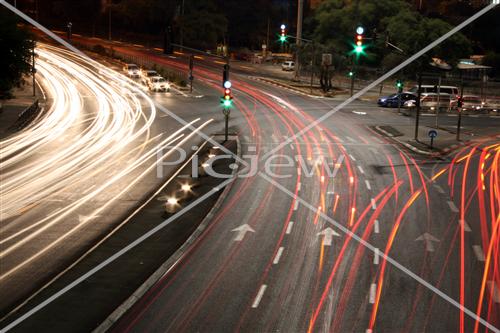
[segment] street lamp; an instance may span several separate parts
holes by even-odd
[[[70,40],[71,40],[72,30],[71,32],[72,28],[72,24],[70,21],[67,25],[68,30],[67,33],[67,39]]]

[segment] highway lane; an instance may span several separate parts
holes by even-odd
[[[282,162],[288,156],[304,161],[299,173],[298,165],[275,167],[276,172],[292,171],[292,177],[278,180],[280,184],[311,203],[310,207],[296,201],[259,176],[239,179],[223,207],[208,230],[173,271],[164,277],[116,326],[114,330],[155,331],[226,331],[238,329],[245,331],[367,330],[394,331],[460,331],[460,312],[394,268],[326,221],[324,213],[372,244],[382,253],[387,253],[459,301],[460,295],[460,275],[477,278],[479,264],[471,249],[478,239],[469,240],[457,248],[455,235],[460,226],[456,212],[445,198],[450,189],[459,190],[461,186],[446,181],[450,161],[427,161],[409,154],[371,131],[370,126],[402,121],[362,102],[355,102],[352,107],[339,112],[321,126],[280,149]],[[232,129],[239,133],[246,154],[261,156],[333,107],[338,102],[311,99],[246,79],[242,76],[234,76],[236,108],[232,112]],[[210,100],[215,100],[219,87],[220,71],[214,72],[212,66],[199,66],[194,75],[216,91]],[[495,323],[494,294],[485,295],[485,317]],[[464,304],[473,309],[480,285],[467,283],[468,294]],[[484,238],[492,237],[491,218],[484,223],[489,227],[474,228],[473,234],[485,232]],[[334,179],[327,176],[327,167],[335,168],[338,162],[340,168]],[[460,248],[464,249],[464,261],[474,269],[461,270]],[[351,112],[359,107],[374,111],[364,116]],[[481,213],[471,205],[469,223]],[[468,317],[464,317],[465,332],[475,324]],[[186,63],[164,60],[177,68],[185,68]],[[497,260],[490,255],[492,271],[496,272]],[[490,167],[488,175],[495,183],[494,168]],[[440,241],[428,237],[416,241],[427,232]],[[464,166],[458,157],[451,165]],[[310,166],[315,166],[311,176],[306,175]],[[429,250],[428,241],[435,245],[434,251]],[[437,174],[435,182],[428,179]]]
[[[141,86],[112,70],[63,50],[46,45],[40,45],[37,49],[38,79],[44,88],[49,99],[43,118],[22,131],[2,141],[0,167],[2,175],[0,194],[2,198],[1,213],[1,246],[0,259],[2,263],[0,296],[3,300],[1,309],[3,315],[31,295],[70,265],[121,222],[128,212],[163,182],[176,166],[164,167],[164,177],[156,177],[157,160],[172,158],[175,151],[174,147],[182,147],[189,151],[189,147],[200,142],[201,138],[187,126],[174,121],[154,106],[154,102]],[[190,125],[198,129],[213,131],[213,122],[209,114],[191,112],[186,118]],[[175,96],[154,96],[155,99],[176,100]]]
[[[324,230],[329,226],[318,213],[302,206],[256,177],[250,187],[241,186],[235,188],[227,206],[215,220],[214,226],[176,269],[168,274],[117,326],[114,330],[225,331],[240,329],[244,331],[357,330],[378,329],[383,331],[410,330],[448,331],[460,328],[459,311],[418,284],[404,273],[388,268],[382,258],[362,249],[353,239]],[[451,220],[455,228],[459,227],[454,212],[430,179],[435,168],[446,167],[448,162],[425,161],[411,156],[372,132],[368,126],[381,124],[380,115],[362,118],[351,112],[357,107],[367,108],[368,104],[355,102],[351,109],[339,112],[320,129],[313,131],[282,150],[288,156],[301,155],[307,160],[325,148],[323,154],[333,161],[335,156],[344,156],[345,162],[335,181],[322,177],[321,171],[313,177],[304,178],[297,174],[292,179],[279,181],[289,190],[297,192],[321,212],[326,212],[367,240],[377,245],[380,252],[392,255],[410,269],[442,287],[455,299],[460,300],[456,279],[460,272],[457,246],[430,251],[427,244],[433,238],[418,238],[429,232],[446,245]],[[252,85],[251,101],[245,101],[249,96],[237,95],[243,104],[263,104],[265,109],[255,108],[247,128],[242,128],[240,133],[247,144],[254,144],[244,138],[263,139],[266,143],[257,154],[267,151],[290,133],[273,124],[273,119],[288,130],[299,129],[335,105],[294,95],[238,77],[235,82],[236,94]],[[233,230],[247,223],[254,232],[248,231],[242,241],[235,241]],[[432,314],[447,313],[450,320],[436,320],[426,309],[417,305],[432,302]],[[439,285],[444,275],[435,276],[434,267],[446,267],[451,273],[444,286]],[[476,266],[475,258],[468,255],[466,261]],[[467,270],[463,273],[473,277],[478,271]],[[475,323],[467,317],[465,321],[468,328]],[[475,294],[477,289],[470,287],[470,294]],[[444,178],[446,170],[435,179]],[[211,74],[198,72],[199,77]],[[267,118],[267,112],[273,114],[273,118]],[[479,213],[471,208],[471,215]]]

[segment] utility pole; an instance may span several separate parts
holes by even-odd
[[[422,69],[419,70],[418,79],[418,89],[417,94],[416,109],[416,113],[415,132],[415,136],[414,134],[415,141],[418,141],[419,122],[421,105],[421,97],[422,77]]]
[[[300,76],[300,67],[299,50],[301,43],[302,36],[302,32],[303,12],[304,0],[298,0],[297,26],[297,31],[296,35],[297,37],[296,42],[296,46],[295,69],[294,78],[295,80],[299,80]]]
[[[108,0],[108,39],[110,42],[112,38],[111,27],[111,12],[112,0]]]
[[[462,107],[464,91],[464,87],[463,72],[460,68],[460,73],[460,97],[458,102],[457,103],[458,119],[457,123],[456,140],[460,142],[460,135],[462,116]]]
[[[183,35],[184,33],[183,24],[181,24],[180,29],[180,39],[179,43],[182,47],[183,45]],[[184,14],[185,0],[182,0],[181,7],[181,17],[183,21],[184,19]]]
[[[33,89],[33,96],[36,96],[36,92],[35,83],[36,85],[35,78],[36,71],[35,64],[35,48],[36,44],[35,40],[33,40],[32,53],[32,77],[33,83],[32,81]]]
[[[268,15],[267,26],[266,44],[266,47],[264,57],[264,63],[267,58],[268,51],[270,46],[269,44],[270,26],[270,18]]]

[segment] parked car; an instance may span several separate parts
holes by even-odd
[[[378,99],[378,105],[384,107],[398,107],[398,104],[402,106],[404,105],[404,103],[410,100],[416,100],[417,96],[409,92],[405,92],[401,93],[397,93],[389,96],[382,97]]]
[[[462,112],[479,112],[485,109],[485,103],[481,101],[481,97],[474,95],[464,95],[463,98]],[[455,107],[457,106],[457,102],[453,100],[452,106]]]
[[[170,91],[170,86],[169,82],[162,77],[160,76],[156,76],[154,77],[148,78],[147,83],[149,90],[154,91]]]
[[[444,86],[444,85],[439,87],[439,90],[440,94],[448,94],[451,96],[452,100],[457,98],[455,97],[459,95],[459,91],[458,87],[454,86]],[[421,94],[433,93],[437,94],[438,92],[438,86],[436,85],[422,85],[421,88]],[[414,86],[408,91],[416,95],[418,94],[418,86]]]
[[[154,77],[160,76],[156,71],[152,70],[141,70],[142,83],[146,85],[149,78]]]
[[[496,113],[500,112],[500,99],[487,99],[485,105],[484,104],[484,109],[490,112],[494,112]]]
[[[140,76],[140,71],[138,66],[134,64],[125,64],[124,68],[123,69],[126,74],[130,77],[135,78],[139,78]]]
[[[293,71],[295,68],[295,63],[292,61],[286,61],[282,63],[282,70],[285,71]]]

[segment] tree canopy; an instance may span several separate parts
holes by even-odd
[[[398,57],[393,54],[393,49],[386,48],[386,40],[400,48],[408,55],[413,54],[432,42],[445,33],[452,29],[451,25],[440,19],[424,17],[417,12],[409,3],[403,0],[369,0],[357,1],[335,0],[325,0],[316,11],[315,18],[315,27],[314,34],[319,41],[327,45],[336,52],[347,55],[353,48],[356,27],[360,25],[364,27],[367,48],[365,61],[377,64],[387,62]],[[429,57],[438,57],[452,62],[471,53],[471,44],[462,33],[458,33],[427,53]]]
[[[2,6],[0,9],[0,32],[0,62],[0,98],[5,98],[10,97],[10,93],[12,88],[20,84],[24,74],[30,73],[31,67],[31,60],[33,43],[30,35],[26,30],[22,29],[17,26],[18,22],[17,16]]]

